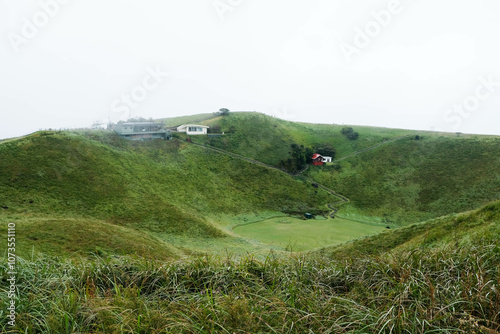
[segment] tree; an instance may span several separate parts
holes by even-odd
[[[341,131],[342,134],[346,136],[349,140],[354,140],[358,139],[359,135],[356,131],[355,133],[352,127],[344,127]]]
[[[219,113],[221,116],[225,116],[229,115],[230,111],[229,109],[225,108],[221,108],[219,111]]]
[[[311,157],[313,153],[312,148],[307,148],[302,145],[300,145],[293,143],[295,144],[291,144],[291,151],[290,153],[291,157],[287,159],[282,160],[280,163],[281,168],[294,173],[304,168],[306,164],[311,162]]]

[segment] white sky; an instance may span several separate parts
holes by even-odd
[[[97,120],[105,121],[138,116],[155,118],[217,111],[224,106],[232,110],[254,110],[296,121],[378,126],[500,135],[500,1],[494,0],[252,0],[0,0],[0,138],[19,136],[41,129],[87,127]],[[148,73],[158,69],[162,73],[156,82]],[[357,46],[349,62],[342,49],[351,51]],[[125,102],[124,96],[131,94],[131,102]]]

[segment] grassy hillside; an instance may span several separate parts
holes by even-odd
[[[490,201],[500,198],[500,155],[500,138],[481,136],[469,138],[460,138],[426,134],[418,140],[411,137],[388,143],[377,148],[342,161],[336,166],[327,166],[309,169],[307,175],[350,198],[352,207],[365,214],[380,217],[385,221],[402,224],[420,221],[452,213],[474,209]]]
[[[258,221],[286,214],[325,213],[332,197],[327,192],[313,187],[310,180],[292,178],[284,173],[181,141],[128,142],[111,133],[93,132],[42,132],[0,144],[0,207],[0,214],[30,218],[86,218],[146,232],[165,243],[202,252],[207,249],[214,252],[229,245],[225,242],[212,243],[210,238],[235,237],[229,228],[248,215],[262,216]],[[333,146],[337,151],[337,158],[350,157],[332,165],[311,168],[304,174],[348,197],[351,203],[342,206],[339,216],[364,222],[375,222],[391,225],[402,225],[476,208],[489,201],[500,198],[499,139],[495,137],[457,137],[435,134],[416,135],[411,131],[375,128],[353,127],[360,134],[357,140],[351,140],[341,133],[343,126],[293,123],[256,113],[232,113],[227,116],[212,118],[204,122],[212,126],[218,126],[227,133],[220,138],[196,137],[191,138],[202,144],[213,145],[245,156],[276,165],[280,160],[289,158],[292,144],[314,147]],[[233,240],[241,250],[250,245],[248,239]]]
[[[382,333],[498,333],[500,329],[500,201],[477,207],[499,197],[499,138],[419,134],[410,131],[354,127],[360,136],[354,141],[341,134],[342,126],[290,123],[255,113],[235,113],[204,121],[230,133],[219,138],[193,137],[194,141],[215,146],[274,165],[289,156],[292,143],[312,147],[328,144],[337,149],[337,158],[348,157],[338,163],[309,169],[299,178],[236,157],[179,140],[169,141],[129,142],[107,132],[44,132],[0,143],[0,233],[7,235],[7,223],[16,223],[16,289],[16,327],[9,327],[4,309],[0,311],[0,332],[47,333]],[[339,199],[315,184],[314,180],[348,196],[351,202],[340,207],[339,215],[350,217],[304,221],[291,216],[308,211],[321,215],[328,213],[327,205]],[[309,253],[283,253],[284,244],[308,249],[315,242],[325,245],[382,230],[380,234]],[[10,287],[5,242],[0,243],[0,300],[7,300]],[[433,220],[390,230],[375,222],[395,222],[401,224],[429,218]],[[246,229],[246,238],[237,236],[238,229]],[[353,223],[352,218],[371,221]],[[462,210],[472,211],[444,216]]]
[[[336,157],[342,157],[390,139],[415,133],[414,131],[379,128],[361,127],[354,127],[354,130],[360,133],[359,140],[349,140],[340,132],[344,126],[336,125],[296,123],[282,120],[258,113],[247,112],[245,113],[231,113],[227,116],[210,119],[202,123],[225,133],[224,137],[216,138],[210,138],[200,137],[191,139],[196,140],[273,165],[278,166],[280,161],[289,158],[292,144],[302,145],[315,149],[320,148],[327,144],[333,145],[337,152]]]
[[[460,212],[476,208],[490,201],[500,198],[500,155],[500,137],[481,136],[432,133],[393,129],[366,127],[352,127],[359,135],[357,139],[351,140],[341,133],[344,126],[336,125],[293,123],[257,113],[232,113],[227,116],[209,119],[203,123],[226,134],[219,138],[192,137],[193,141],[223,149],[279,167],[280,162],[292,158],[292,144],[309,148],[322,154],[321,149],[330,146],[336,150],[335,158],[341,161],[327,166],[310,168],[306,175],[348,197],[351,201],[350,205],[344,207],[339,216],[354,219],[376,221],[381,223],[405,225],[409,223],[425,220],[455,212]]]
[[[500,328],[500,245],[498,237],[500,222],[500,201],[476,211],[420,225],[420,230],[409,227],[353,243],[351,248],[338,248],[339,252],[325,252],[295,257],[281,257],[271,254],[262,262],[250,256],[237,259],[231,257],[203,258],[187,261],[162,263],[127,258],[73,262],[54,261],[51,257],[18,262],[19,295],[18,314],[15,330],[20,332],[89,333],[155,333],[160,332],[183,333],[342,333],[497,333]],[[425,235],[429,243],[422,247],[411,242]],[[8,331],[7,317],[0,317],[0,329]],[[7,283],[4,276],[0,282],[4,287],[0,293],[2,299],[7,292]],[[452,228],[458,232],[452,238],[449,232]]]
[[[184,255],[180,251],[168,244],[143,232],[123,226],[119,226],[100,220],[85,218],[41,217],[33,218],[28,218],[20,216],[0,218],[0,234],[7,236],[7,227],[9,223],[16,223],[16,255],[25,258],[30,258],[40,253],[52,256],[73,257],[105,256],[114,255],[136,255],[151,259],[172,259]],[[3,256],[6,248],[4,244],[0,248],[0,252]]]
[[[495,201],[479,209],[468,212],[447,216],[389,231],[345,244],[323,249],[318,252],[324,255],[330,254],[334,259],[357,254],[364,256],[378,256],[395,251],[408,251],[414,249],[419,249],[424,252],[431,249],[440,249],[445,250],[479,243],[498,244],[500,232],[500,201]]]
[[[173,127],[185,124],[197,124],[201,122],[205,121],[209,119],[214,118],[215,114],[211,113],[205,113],[203,114],[198,114],[183,116],[179,116],[175,117],[158,119],[157,121],[161,122],[166,125],[165,126],[169,127]]]
[[[20,217],[28,219],[57,217],[63,218],[93,219],[137,230],[145,231],[156,236],[177,235],[192,238],[218,238],[228,236],[217,221],[225,217],[263,211],[298,213],[306,211],[326,212],[330,194],[278,171],[259,166],[190,144],[177,141],[128,142],[111,133],[94,131],[86,133],[43,132],[15,141],[11,141],[0,145],[0,209],[0,217]]]

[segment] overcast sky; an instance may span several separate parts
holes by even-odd
[[[179,0],[0,0],[0,138],[19,136],[41,129],[86,127],[98,120],[106,122],[140,116],[156,118],[217,111],[223,107],[233,110],[257,111],[294,121],[362,125],[500,135],[500,1],[493,0]]]

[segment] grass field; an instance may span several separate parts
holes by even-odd
[[[306,220],[289,217],[279,217],[270,219],[255,223],[238,226],[234,228],[234,232],[247,238],[253,239],[266,244],[278,246],[286,250],[299,251],[305,251],[326,246],[342,243],[361,237],[381,232],[386,228],[381,225],[372,225],[355,222],[339,218],[333,219],[320,219]]]

